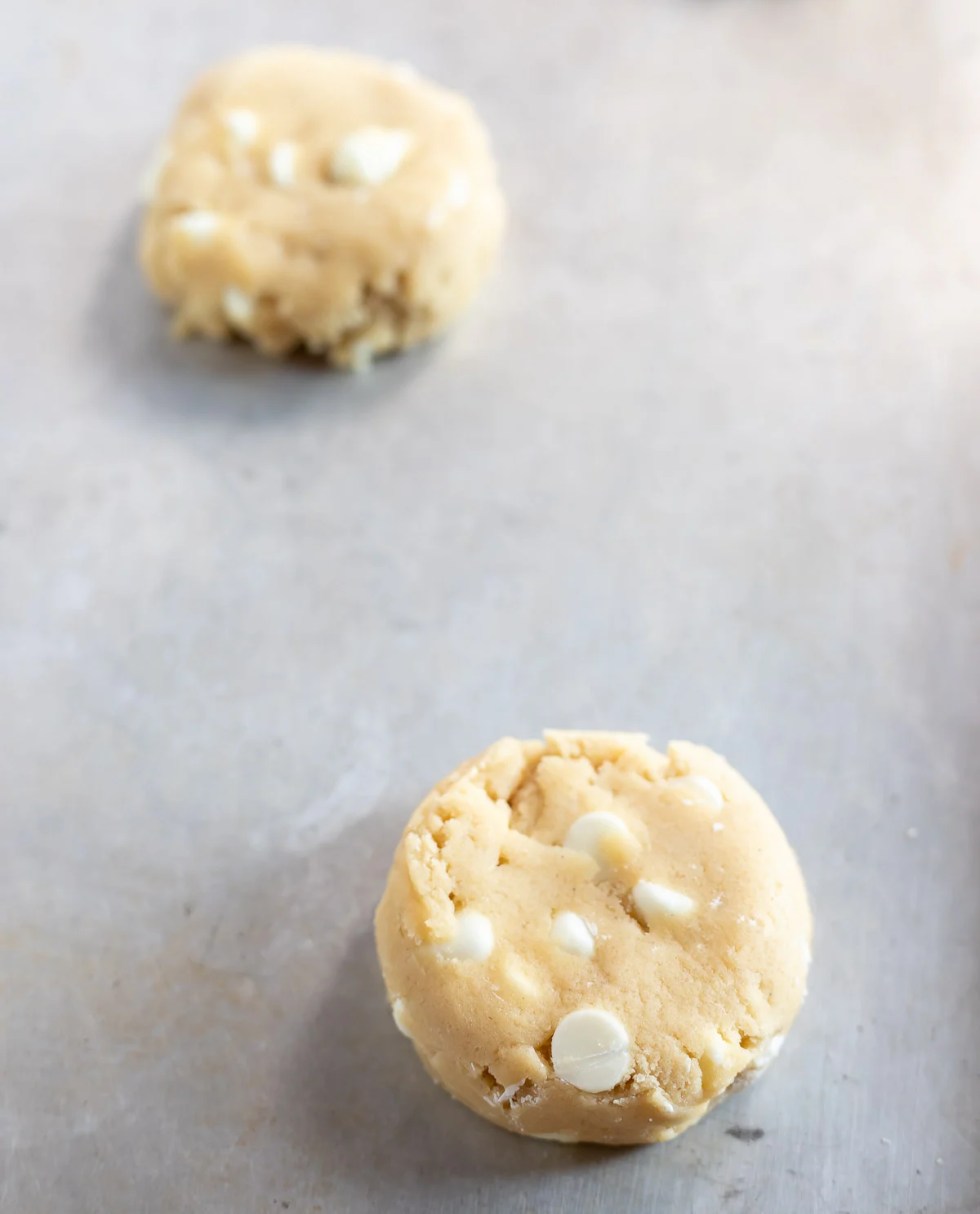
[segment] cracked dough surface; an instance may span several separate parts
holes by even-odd
[[[412,1041],[430,1076],[471,1109],[506,1129],[549,1138],[623,1145],[669,1139],[699,1119],[717,1100],[756,1075],[776,1053],[803,1000],[810,957],[811,919],[801,871],[780,827],[762,799],[722,758],[706,748],[679,741],[658,754],[641,735],[554,731],[541,742],[503,739],[444,779],[415,811],[400,841],[376,917],[377,949],[397,1025]]]
[[[375,355],[416,344],[445,328],[470,302],[495,259],[503,230],[504,206],[486,133],[467,100],[423,80],[411,70],[355,55],[294,47],[257,51],[211,69],[190,89],[145,186],[147,204],[140,245],[142,267],[154,291],[173,308],[177,334],[221,338],[238,335],[273,356],[305,348],[343,366],[364,365]]]

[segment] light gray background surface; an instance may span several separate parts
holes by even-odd
[[[5,1214],[174,1214],[640,1211],[866,1214],[979,1210],[980,852],[980,9],[974,0],[406,0],[402,3],[37,0],[4,6],[0,67],[3,107],[0,482],[0,1209]],[[687,736],[720,748],[755,782],[782,819],[807,873],[818,923],[809,1003],[771,1076],[671,1146],[618,1153],[518,1141],[488,1127],[434,1090],[388,1019],[374,960],[369,921],[401,824],[433,780],[496,736],[562,725],[648,729],[656,743]],[[288,39],[344,44],[404,59],[473,96],[493,131],[513,215],[504,263],[474,311],[444,343],[354,379],[263,363],[245,350],[173,346],[134,269],[134,193],[141,169],[188,80],[212,59],[255,43]],[[728,1136],[733,1125],[765,1130],[755,1143]]]

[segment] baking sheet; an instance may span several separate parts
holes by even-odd
[[[980,451],[980,9],[968,0],[729,0],[401,3],[38,3],[7,11],[0,71],[7,111],[0,192],[5,273],[0,448],[0,1210],[7,1214],[174,1212],[707,1211],[976,1211],[980,1206],[976,1031],[980,1009],[978,534]],[[434,1089],[389,1021],[373,956],[369,921],[402,821],[435,778],[497,736],[551,726],[614,727],[706,741],[728,755],[777,809],[808,876],[818,924],[809,1003],[771,1074],[672,1145],[618,1153],[517,1141],[479,1122]],[[142,165],[187,80],[213,58],[275,39],[339,43],[405,60],[472,95],[493,131],[513,214],[505,261],[473,312],[445,342],[354,379],[265,364],[245,351],[173,346],[133,267],[134,193]]]

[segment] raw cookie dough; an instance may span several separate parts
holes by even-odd
[[[485,131],[466,99],[420,79],[411,69],[349,54],[298,48],[275,48],[251,53],[209,71],[192,88],[144,184],[147,203],[140,248],[142,267],[155,292],[174,309],[176,333],[221,338],[238,335],[274,356],[305,348],[341,366],[364,367],[373,356],[413,345],[444,329],[469,303],[495,260],[503,229],[504,205]]]
[[[560,1141],[622,1145],[670,1139],[702,1117],[717,1100],[762,1070],[777,1052],[803,1000],[810,957],[811,921],[804,884],[796,859],[775,819],[760,797],[723,759],[704,747],[672,742],[665,756],[648,747],[644,735],[552,731],[540,742],[503,739],[444,779],[415,811],[400,842],[376,917],[377,947],[396,1025],[411,1040],[431,1076],[468,1107],[505,1129]]]

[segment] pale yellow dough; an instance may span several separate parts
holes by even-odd
[[[667,1140],[694,1123],[718,1100],[758,1073],[776,1053],[803,1000],[810,957],[811,919],[801,871],[778,823],[756,792],[718,754],[680,741],[660,755],[634,734],[549,732],[543,742],[504,739],[442,781],[413,814],[398,847],[376,918],[377,948],[396,1024],[411,1040],[431,1076],[471,1109],[508,1130],[554,1139],[622,1145]],[[603,1029],[598,1046],[582,1037],[582,1010]]]
[[[494,262],[503,231],[504,206],[486,133],[467,100],[421,79],[409,69],[354,55],[301,48],[274,48],[252,53],[212,69],[191,88],[146,183],[147,206],[141,237],[141,263],[152,288],[174,311],[176,332],[218,338],[240,336],[274,356],[305,348],[341,366],[364,366],[376,355],[410,346],[440,332],[468,305]]]

